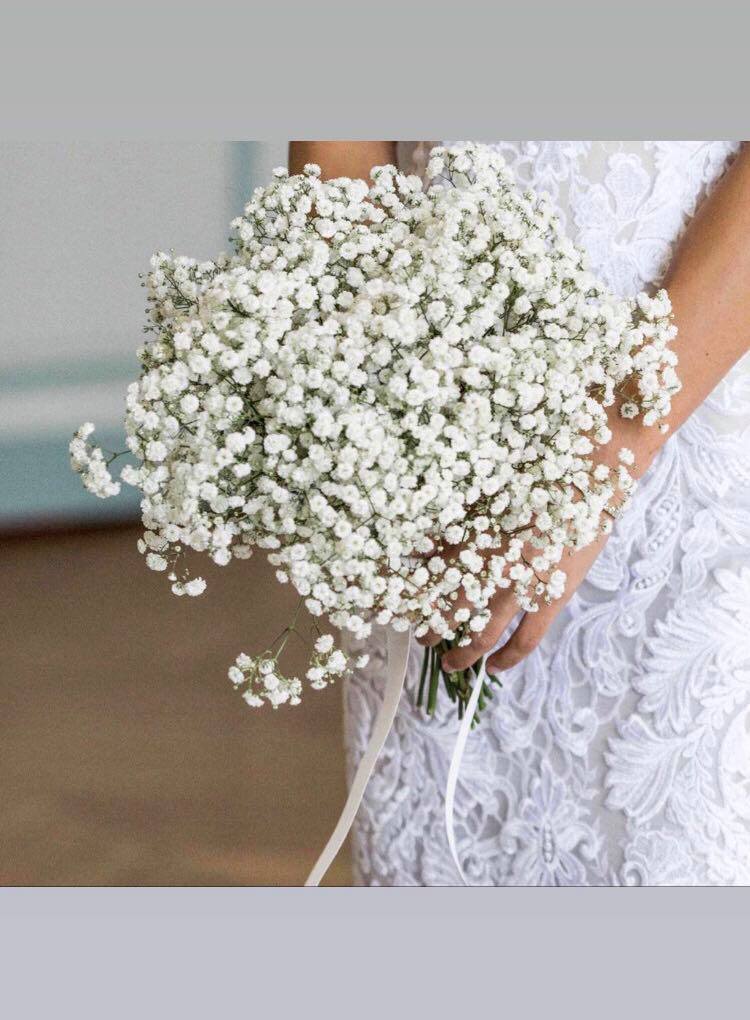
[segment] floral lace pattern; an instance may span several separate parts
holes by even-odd
[[[503,687],[468,742],[456,798],[456,835],[467,878],[478,885],[750,884],[750,358],[745,357],[663,449],[589,575],[535,653],[503,677]],[[658,279],[685,224],[739,146],[729,142],[497,142],[519,179],[552,196],[572,238],[588,251],[592,265],[614,290],[627,295]],[[443,827],[443,794],[458,724],[448,703],[430,720],[412,706],[422,650],[414,645],[400,710],[361,807],[354,833],[356,880],[371,885],[443,885],[457,882]],[[377,632],[367,643],[372,661],[345,689],[345,723],[350,777],[366,743],[378,705],[386,668],[384,635]],[[401,155],[419,173],[429,146],[422,142]]]

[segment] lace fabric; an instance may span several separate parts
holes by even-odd
[[[736,366],[689,421],[665,445],[585,581],[533,655],[504,675],[503,686],[468,742],[456,798],[456,834],[467,879],[477,885],[750,884],[750,356]],[[592,266],[617,293],[630,294],[659,280],[682,229],[738,149],[737,142],[496,142],[520,181],[551,195],[571,237],[588,252]],[[422,651],[413,645],[406,688],[395,723],[361,807],[353,835],[356,881],[372,885],[441,885],[457,883],[443,825],[443,793],[457,726],[452,705],[444,698],[433,720],[413,706]],[[369,736],[385,674],[385,635],[377,631],[367,642],[371,662],[345,688],[345,730],[350,777]],[[422,174],[430,142],[403,145],[401,166]]]

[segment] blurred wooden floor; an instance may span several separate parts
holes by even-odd
[[[138,527],[55,536],[2,538],[0,662],[0,885],[294,885],[302,883],[337,819],[345,795],[339,690],[309,691],[298,708],[249,710],[226,678],[226,670],[239,651],[257,651],[284,626],[295,602],[292,590],[278,585],[260,556],[222,569],[195,563],[210,585],[201,599],[175,598],[164,576],[149,571],[135,549]],[[343,851],[324,884],[343,885],[350,883],[349,859]],[[290,649],[290,666],[302,669],[304,652]]]

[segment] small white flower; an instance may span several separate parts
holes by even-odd
[[[236,666],[231,666],[228,671],[228,676],[231,682],[236,686],[237,686],[245,682],[245,676],[242,670]]]
[[[334,643],[333,635],[325,634],[317,638],[314,645],[315,651],[321,654],[326,654],[332,650]]]
[[[327,668],[330,673],[341,673],[346,667],[347,663],[347,659],[345,655],[341,650],[337,649],[331,653],[327,661]]]

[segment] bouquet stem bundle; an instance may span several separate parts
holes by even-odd
[[[473,685],[480,675],[484,661],[482,657],[466,671],[448,672],[441,667],[441,656],[454,646],[448,641],[441,641],[438,645],[426,647],[424,651],[416,700],[417,707],[424,707],[428,715],[436,714],[441,679],[448,696],[457,708],[458,719],[462,719],[472,692]],[[490,682],[483,681],[473,725],[478,719],[487,702],[493,698],[493,685],[502,686],[498,678],[490,677]]]

